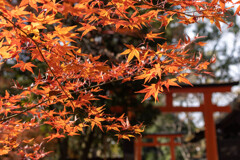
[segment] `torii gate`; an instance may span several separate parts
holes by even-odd
[[[224,107],[219,107],[216,105],[212,104],[211,97],[212,99],[212,93],[217,92],[230,92],[233,85],[237,85],[239,83],[230,83],[226,84],[222,84],[202,85],[194,85],[194,87],[193,87],[171,88],[169,92],[166,95],[166,106],[164,107],[157,107],[159,108],[161,112],[202,112],[204,116],[205,126],[206,151],[206,154],[207,160],[218,160],[217,142],[216,135],[216,130],[213,115],[214,112],[230,112],[231,110],[230,106],[229,105]],[[204,102],[198,107],[185,107],[181,106],[177,107],[174,107],[172,103],[173,102],[173,98],[172,94],[175,93],[203,93],[204,95]],[[135,141],[135,160],[141,160],[142,158],[141,152],[143,145],[144,147],[144,142],[143,144],[140,137]],[[175,160],[174,152],[172,150],[171,153],[172,160]],[[172,144],[167,145],[171,147],[169,148],[173,148]]]
[[[143,142],[141,137],[138,138],[135,142],[134,150],[135,152],[135,160],[140,160],[142,155],[142,147],[146,147],[161,146],[169,146],[170,150],[171,158],[174,159],[175,159],[175,148],[176,146],[180,146],[182,144],[179,142],[175,142],[175,138],[179,138],[182,137],[183,134],[177,133],[175,134],[155,134],[145,135],[144,138],[147,138],[152,140],[152,142]],[[159,138],[163,138],[161,137],[170,139],[169,140],[169,142],[162,143],[157,140]]]

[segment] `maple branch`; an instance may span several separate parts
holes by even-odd
[[[46,102],[50,100],[46,100],[44,101],[43,101],[31,107],[27,108],[16,114],[14,114],[12,115],[1,119],[2,122],[4,122],[12,118],[17,117],[32,109],[33,109]],[[89,90],[93,88],[99,87],[102,86],[113,83],[118,82],[130,77],[132,78],[138,75],[132,75],[134,76],[125,77],[118,79],[113,80],[103,83],[87,87],[80,89],[80,91]],[[77,93],[75,92],[77,91],[73,92],[71,93]],[[57,97],[61,95],[56,95]],[[71,100],[70,98],[69,100]]]
[[[154,5],[144,1],[141,1],[143,4],[148,5],[152,7],[157,9],[161,9],[165,11],[169,11],[181,14],[183,14],[190,17],[195,17],[199,18],[204,17],[202,18],[207,17],[215,17],[212,15],[213,16],[205,15],[193,15],[188,13],[194,13],[192,14],[197,13],[199,13],[199,11],[189,11],[183,12],[175,10],[168,9],[163,6],[159,5]],[[200,10],[200,12],[207,11],[209,10]]]
[[[99,87],[102,86],[113,83],[118,82],[130,77],[133,78],[138,75],[132,75],[132,76],[120,78],[118,79],[116,79],[106,82],[91,86],[80,89],[80,91],[89,90],[93,88]]]
[[[27,108],[20,112],[16,114],[14,114],[12,115],[1,119],[2,122],[4,122],[12,118],[19,116],[28,111],[35,108],[40,105],[48,101],[49,100],[44,100],[46,101],[43,101],[31,107]]]
[[[199,18],[204,17],[202,18],[207,17],[215,17],[212,15],[213,16],[205,15],[197,15],[187,14],[190,13],[194,13],[195,12],[200,13],[197,11],[195,11],[183,12],[175,10],[165,9],[167,11],[175,12],[176,13],[183,14],[190,17],[195,17]],[[206,10],[202,10],[200,11],[204,11]]]
[[[39,52],[42,58],[47,65],[54,78],[55,78],[59,86],[64,93],[70,101],[70,102],[74,108],[74,105],[67,93],[64,89],[62,85],[57,78],[55,74],[51,68],[51,67],[45,58],[39,46],[40,44],[35,40],[28,34],[23,30],[22,30],[20,26],[16,25],[9,19],[5,16],[4,17],[3,12],[0,11],[0,16],[1,16],[7,21],[12,24],[15,28],[19,29],[20,31],[26,35],[26,37],[30,38],[34,43],[36,45],[37,49]],[[44,46],[44,47],[48,48],[45,46]]]

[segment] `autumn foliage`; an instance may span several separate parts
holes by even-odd
[[[141,80],[143,84],[143,89],[137,92],[145,94],[144,101],[151,97],[158,101],[158,95],[173,86],[178,86],[183,83],[192,85],[186,77],[190,74],[208,73],[206,67],[215,60],[203,61],[201,53],[190,53],[189,46],[193,43],[204,45],[200,40],[201,36],[196,35],[195,39],[186,38],[178,41],[174,44],[163,43],[159,44],[154,43],[154,47],[147,45],[159,39],[164,39],[163,33],[171,22],[182,23],[187,25],[208,19],[221,30],[221,23],[226,23],[225,13],[235,4],[230,0],[214,0],[210,2],[198,0],[165,0],[161,1],[145,0],[67,0],[60,1],[56,0],[23,0],[16,5],[12,5],[8,0],[0,0],[0,56],[2,65],[9,59],[14,59],[17,63],[11,67],[22,72],[30,72],[34,78],[34,82],[29,87],[21,86],[16,80],[13,86],[20,93],[15,95],[7,91],[0,98],[0,155],[7,154],[11,151],[15,151],[21,158],[31,158],[39,159],[49,153],[44,151],[35,139],[23,139],[21,135],[24,131],[44,125],[50,126],[52,130],[45,138],[44,144],[55,138],[82,134],[87,127],[93,128],[98,127],[104,132],[114,132],[118,139],[128,139],[144,132],[142,124],[132,126],[125,115],[118,117],[104,113],[105,106],[96,106],[92,103],[102,98],[108,98],[108,95],[100,95],[101,87],[107,83],[118,81],[123,82]],[[77,41],[81,41],[94,31],[103,30],[107,28],[111,30],[111,34],[122,33],[137,34],[144,26],[150,29],[149,33],[141,35],[142,43],[138,44],[125,44],[125,49],[120,53],[123,58],[117,62],[103,61],[100,56],[82,52],[81,46],[72,45]],[[74,17],[75,24],[71,26],[64,25],[62,21],[70,16]],[[160,22],[158,26],[163,32],[156,33],[151,30],[153,22]],[[46,73],[40,72],[36,63],[44,63],[47,67]],[[22,58],[21,53],[26,53],[31,59],[27,61]],[[28,100],[30,97],[37,97],[33,100]],[[239,14],[239,6],[235,14]],[[52,30],[47,29],[51,26]]]

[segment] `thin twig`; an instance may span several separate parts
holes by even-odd
[[[20,112],[16,114],[14,114],[5,118],[2,118],[1,121],[4,122],[12,118],[19,116],[28,111],[35,108],[40,105],[48,101],[49,100],[44,100],[46,101],[43,101],[31,107],[27,108]]]
[[[90,90],[90,89],[99,87],[105,85],[113,83],[124,80],[125,79],[131,77],[132,78],[136,76],[137,75],[132,75],[134,76],[125,77],[117,79],[102,83],[95,85],[80,89],[79,91]]]

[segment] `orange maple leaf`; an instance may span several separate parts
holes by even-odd
[[[151,32],[147,34],[145,38],[150,40],[153,41],[155,40],[153,39],[165,39],[167,38],[159,37],[159,35],[160,35],[164,33],[165,32],[157,33],[152,33],[152,30]]]
[[[179,82],[182,83],[180,82],[191,85],[192,86],[193,86],[189,80],[183,76],[181,76],[181,75],[177,77],[178,82]]]
[[[175,78],[171,78],[173,79],[169,79],[164,82],[163,83],[169,92],[169,87],[171,86],[175,86],[182,87],[178,85],[175,81],[177,81],[177,79]]]
[[[145,87],[146,88],[137,92],[138,93],[146,93],[146,94],[143,100],[142,101],[142,102],[149,98],[151,95],[154,97],[155,101],[158,100],[158,93],[164,92],[163,91],[163,90],[162,86],[158,83],[156,84],[151,84],[151,86],[144,85]]]
[[[240,5],[239,5],[236,10],[234,14],[234,15],[238,14],[239,16],[240,9]]]
[[[89,32],[93,30],[96,30],[96,27],[89,24],[83,24],[83,27],[80,28],[75,31],[84,31],[82,34],[81,38],[87,34]]]
[[[128,49],[121,53],[121,55],[124,55],[129,54],[128,57],[127,61],[129,62],[133,59],[134,55],[138,60],[139,61],[140,61],[139,52],[133,45],[129,45],[125,44],[129,49]]]
[[[66,136],[60,134],[57,132],[56,134],[52,134],[49,136],[43,139],[48,139],[48,141],[46,142],[48,142],[56,138],[62,138]]]
[[[26,62],[20,61],[21,62],[11,67],[12,68],[20,68],[20,70],[24,72],[26,70],[27,70],[33,73],[34,75],[33,69],[32,71],[32,67],[38,67],[36,66],[30,62],[24,63]]]

